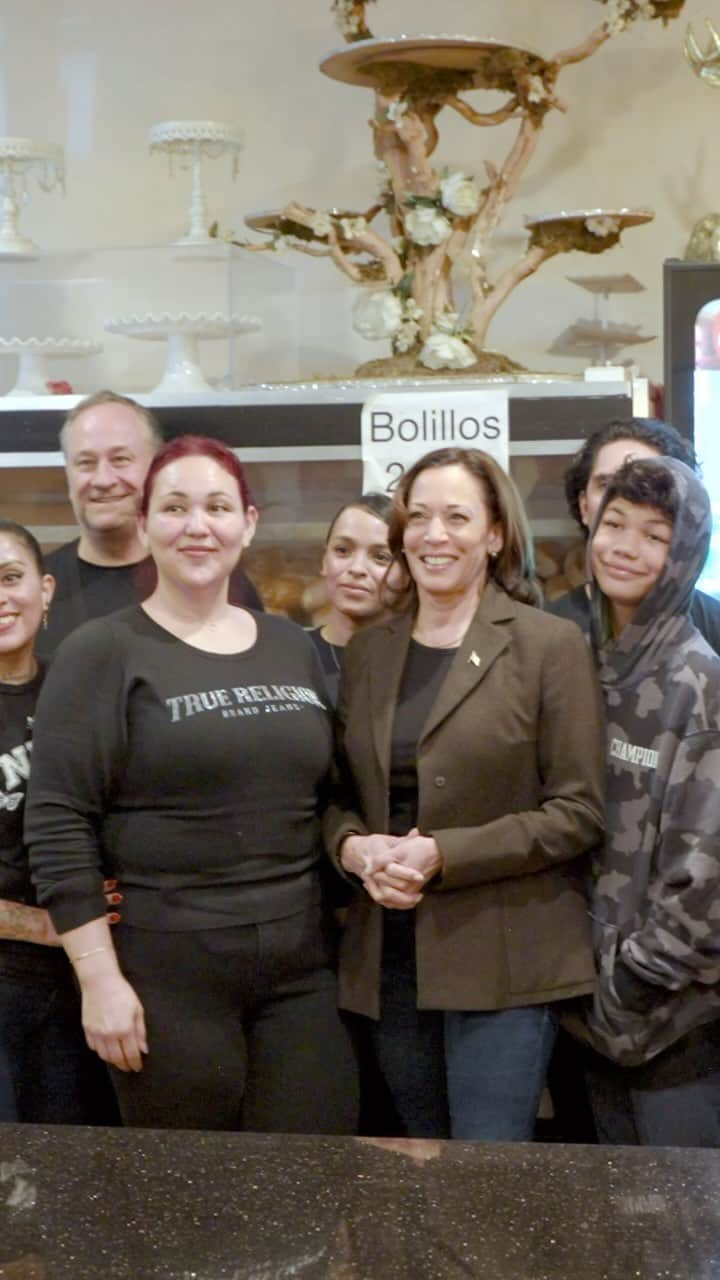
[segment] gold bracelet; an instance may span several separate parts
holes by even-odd
[[[89,957],[110,950],[105,946],[100,946],[95,948],[91,949],[72,958],[70,962],[73,966],[79,961]]]

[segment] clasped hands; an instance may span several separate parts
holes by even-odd
[[[382,906],[403,910],[412,909],[422,900],[424,886],[443,868],[442,856],[434,838],[421,835],[417,828],[412,828],[404,837],[377,833],[369,835],[352,834],[346,837],[341,847],[340,860],[344,869],[360,878],[370,897]]]

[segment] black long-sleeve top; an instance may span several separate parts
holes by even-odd
[[[183,643],[135,606],[83,625],[63,643],[49,673],[37,708],[33,768],[26,806],[26,836],[39,902],[48,908],[59,933],[104,915],[103,874],[120,878],[124,895],[123,919],[128,925],[166,930],[217,927],[279,919],[305,908],[318,895],[318,803],[331,756],[331,719],[317,655],[310,639],[293,622],[257,613],[258,640],[246,653],[215,655]]]

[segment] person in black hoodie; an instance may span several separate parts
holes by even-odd
[[[712,528],[709,496],[694,473],[681,462],[664,457],[627,462],[609,481],[589,542],[589,566],[592,642],[607,709],[608,770],[607,839],[595,870],[592,910],[599,977],[595,994],[584,1015],[584,1037],[597,1049],[587,1075],[600,1141],[660,1145],[720,1146],[720,700],[720,661],[688,617],[694,587],[706,558]]]

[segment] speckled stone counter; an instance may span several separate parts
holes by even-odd
[[[60,1129],[0,1125],[0,1280],[309,1280],[468,1280],[716,1280],[720,1273],[720,1152],[620,1149],[544,1145],[513,1146],[144,1131]]]

